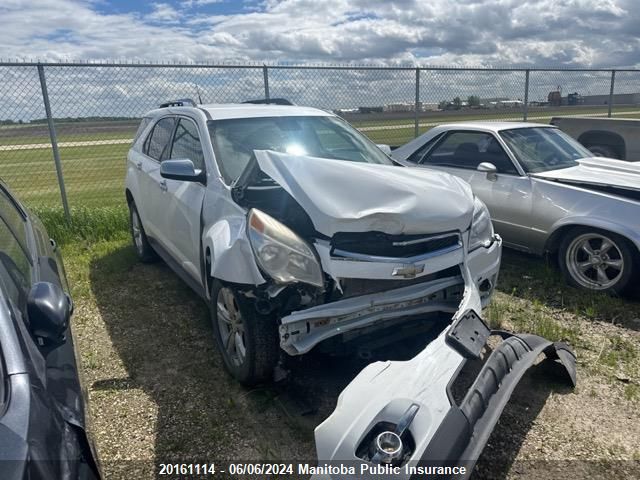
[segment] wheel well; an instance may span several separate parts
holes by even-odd
[[[560,227],[552,233],[546,242],[544,251],[554,256],[558,251],[563,238],[569,231],[575,228],[587,228],[599,231],[612,233],[622,238],[638,253],[640,252],[636,244],[624,235],[616,232],[588,225],[578,224],[571,224]]]
[[[609,147],[615,151],[621,159],[625,159],[626,149],[626,145],[623,137],[615,133],[604,131],[586,131],[578,137],[578,141],[586,147],[600,145]]]
[[[127,204],[129,205],[132,203],[134,203],[133,197],[129,189],[127,188],[125,191],[126,201],[127,199]]]

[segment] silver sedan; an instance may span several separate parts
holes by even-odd
[[[591,153],[570,137],[553,126],[528,123],[504,122],[466,122],[438,126],[394,151],[391,155],[403,165],[446,171],[469,182],[474,192],[488,207],[496,230],[502,237],[506,246],[539,255],[550,253],[558,256],[560,268],[570,284],[582,288],[620,293],[632,284],[640,256],[640,163],[593,157]]]

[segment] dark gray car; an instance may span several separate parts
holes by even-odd
[[[496,231],[502,236],[505,246],[540,255],[549,252],[558,256],[559,264],[569,283],[577,287],[612,292],[621,292],[631,284],[637,269],[640,244],[640,163],[593,157],[592,153],[554,126],[511,122],[466,122],[438,126],[393,152],[392,156],[407,166],[426,167],[445,171],[468,181],[476,195],[487,205]]]
[[[63,267],[58,250],[47,234],[42,223],[21,206],[0,181],[0,477],[4,480],[47,479],[99,479],[100,475],[94,451],[86,430],[83,391],[80,384],[69,322],[73,307],[69,296]]]

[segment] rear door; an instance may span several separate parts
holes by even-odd
[[[160,175],[160,164],[161,160],[168,157],[172,135],[175,128],[176,119],[173,115],[159,119],[150,131],[143,145],[142,154],[137,167],[140,171],[139,176],[139,185],[141,198],[137,199],[137,206],[146,233],[151,239],[157,241],[165,250],[169,248],[170,242],[164,229],[166,222],[165,216],[166,200],[165,194],[168,188],[165,180]]]
[[[168,243],[167,247],[172,257],[177,260],[183,269],[197,281],[201,282],[200,268],[201,226],[201,211],[206,187],[203,183],[168,179],[163,179],[166,185],[166,190],[161,196],[161,204],[163,220],[163,229]],[[196,170],[206,170],[201,139],[206,134],[206,130],[201,134],[196,121],[187,117],[179,116],[166,159],[190,159],[193,163]]]
[[[498,140],[491,132],[453,130],[435,139],[434,143],[416,152],[407,160],[423,166],[445,171],[461,178],[471,184],[473,191],[489,208],[495,229],[510,246],[526,250],[527,238],[530,231],[529,225],[532,205],[532,189],[530,177],[520,174]],[[498,174],[496,178],[489,178],[486,173],[477,171],[478,165],[484,162],[491,163],[496,166]]]

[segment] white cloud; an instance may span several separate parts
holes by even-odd
[[[175,23],[179,19],[180,15],[171,5],[164,3],[153,3],[152,5],[153,9],[152,13],[146,16],[145,19],[152,22],[169,23]]]
[[[194,61],[205,60],[324,62],[453,64],[460,65],[631,66],[640,65],[640,2],[628,0],[472,0],[453,2],[449,0],[399,0],[382,2],[371,0],[264,0],[256,11],[247,4],[245,12],[227,15],[203,14],[198,7],[221,0],[188,0],[178,3],[154,3],[151,13],[108,14],[93,0],[4,0],[0,6],[3,27],[0,31],[0,51],[7,57],[35,57],[51,59],[113,59]]]

